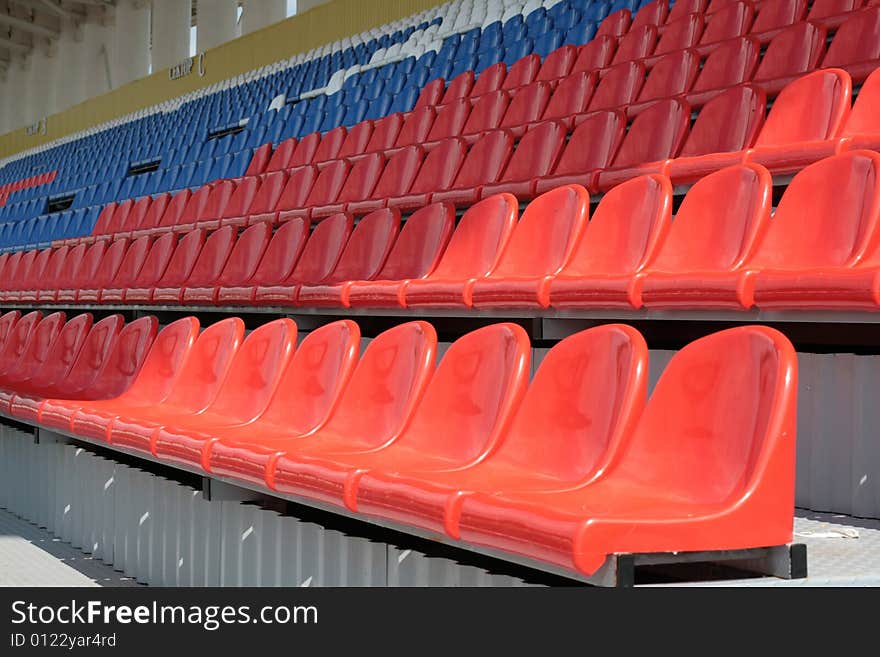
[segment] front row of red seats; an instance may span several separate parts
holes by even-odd
[[[518,203],[510,194],[496,194],[468,208],[454,229],[455,213],[450,203],[435,203],[416,211],[402,225],[399,211],[386,209],[371,212],[354,226],[351,215],[337,214],[317,224],[311,234],[301,217],[283,223],[273,235],[265,222],[249,227],[237,239],[234,227],[221,228],[209,236],[199,228],[178,240],[174,234],[93,244],[0,256],[1,299],[8,303],[85,303],[248,306],[456,308],[645,308],[878,309],[880,296],[880,153],[855,149],[807,166],[792,179],[773,214],[773,186],[769,171],[756,164],[734,165],[705,177],[691,188],[672,219],[673,192],[669,178],[654,174],[637,177],[607,192],[590,217],[590,196],[581,185],[561,186],[534,199],[517,220]]]
[[[691,127],[690,108],[680,98],[655,102],[628,126],[622,111],[601,111],[574,117],[571,130],[560,120],[531,124],[518,142],[508,130],[489,130],[468,148],[458,136],[437,143],[427,154],[422,146],[412,145],[387,158],[378,152],[351,162],[344,160],[332,161],[319,172],[313,165],[209,184],[192,194],[189,190],[105,206],[91,236],[63,241],[68,245],[122,237],[134,238],[168,231],[185,232],[199,226],[211,230],[227,225],[241,227],[267,221],[276,224],[296,216],[316,221],[342,211],[358,215],[386,207],[406,211],[444,200],[463,207],[499,192],[509,192],[524,200],[563,184],[578,183],[593,192],[605,191],[638,175],[652,172],[668,175],[674,183],[689,183],[730,164],[752,162],[765,166],[774,173],[793,173],[821,158],[849,149],[880,148],[880,124],[876,107],[880,99],[880,72],[871,75],[850,112],[851,81],[844,71],[830,69],[812,73],[788,85],[777,98],[765,121],[765,93],[749,84],[727,90],[705,104]]]
[[[591,575],[612,553],[723,550],[786,544],[792,538],[795,441],[796,355],[788,339],[773,329],[751,325],[718,332],[684,347],[670,362],[646,404],[648,351],[642,336],[628,325],[605,325],[572,335],[551,348],[529,384],[531,349],[527,334],[517,324],[494,324],[466,334],[451,345],[435,368],[438,338],[430,323],[406,322],[375,337],[359,358],[360,328],[347,319],[310,331],[297,347],[297,325],[287,318],[269,322],[246,335],[240,318],[227,318],[201,331],[197,319],[189,317],[166,326],[145,351],[155,331],[155,319],[144,318],[122,328],[114,316],[93,325],[88,314],[64,322],[63,315],[0,317],[0,381],[5,415],[185,467],[258,484],[281,493],[328,503],[355,513],[384,518],[473,544],[515,553]],[[95,375],[94,354],[107,354]]]

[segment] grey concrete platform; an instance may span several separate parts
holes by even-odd
[[[0,586],[29,587],[54,586],[67,587],[112,587],[139,586],[134,580],[115,571],[109,566],[89,556],[56,538],[46,531],[5,511],[0,508]]]

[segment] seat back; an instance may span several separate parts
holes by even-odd
[[[814,0],[806,19],[811,20],[825,18],[849,13],[859,8],[863,4],[863,0]]]
[[[749,37],[744,37],[724,42],[712,51],[706,58],[691,91],[695,92],[716,89],[725,89],[750,80],[757,64],[760,45],[757,40]]]
[[[148,236],[144,236],[132,241],[127,250],[114,276],[101,285],[105,287],[123,288],[128,287],[134,283],[149,254],[153,241],[152,237]]]
[[[787,27],[803,19],[807,10],[807,0],[764,0],[758,10],[750,32],[755,33]]]
[[[676,272],[689,271],[731,271],[739,268],[750,259],[769,226],[772,206],[772,179],[768,171],[759,165],[746,164],[726,168],[706,176],[692,186],[678,210],[657,256],[650,269],[654,271]]]
[[[579,48],[578,52],[578,56],[571,71],[572,73],[584,71],[589,73],[603,68],[609,65],[616,49],[617,45],[617,39],[609,35],[597,35],[593,39]]]
[[[860,135],[875,135],[880,133],[880,115],[877,111],[878,103],[880,103],[880,71],[874,71],[864,82],[843,128],[842,136],[849,137]]]
[[[567,76],[569,72],[572,68],[578,56],[578,50],[576,46],[568,44],[560,47],[550,53],[545,57],[535,78],[536,81],[552,81]]]
[[[851,80],[849,75],[841,69],[826,69],[813,72],[796,80],[785,87],[777,97],[756,140],[756,147],[829,139],[838,135],[848,117],[851,101]]]
[[[283,211],[303,208],[315,182],[318,176],[317,167],[309,165],[296,168],[290,171],[286,184],[276,204],[275,209]]]
[[[207,219],[216,219],[225,216],[225,212],[227,205],[229,205],[237,187],[236,183],[230,180],[219,180],[212,188],[208,196],[207,202],[201,215],[197,215],[192,218],[192,221],[196,222]]]
[[[120,314],[114,314],[94,323],[91,327],[74,361],[68,370],[63,380],[57,383],[58,390],[63,394],[74,394],[89,390],[105,362],[116,339],[124,325],[124,320]]]
[[[182,220],[189,206],[193,196],[192,192],[187,188],[176,193],[170,200],[164,212],[156,225],[157,228],[168,228],[183,222]],[[200,198],[205,201],[207,192],[203,192]]]
[[[636,117],[633,121],[622,143],[613,163],[615,167],[624,167],[662,160],[676,156],[681,149],[688,133],[691,111],[687,103],[678,99],[669,99],[656,102]]]
[[[805,73],[813,70],[817,67],[825,48],[826,32],[824,28],[809,22],[802,22],[783,29],[770,43],[755,74],[755,80],[762,80],[780,78]]]
[[[613,188],[603,196],[578,245],[561,274],[565,276],[587,276],[601,274],[630,275],[639,271],[651,262],[666,235],[671,219],[672,197],[672,186],[668,178],[654,174],[631,179]]]
[[[465,157],[466,147],[464,141],[459,138],[450,138],[440,143],[426,156],[410,189],[410,193],[421,194],[448,189],[451,185]]]
[[[560,80],[547,105],[542,115],[542,119],[565,118],[584,112],[595,87],[595,76],[585,71],[579,71],[571,74]]]
[[[176,245],[172,254],[166,262],[166,267],[156,283],[156,287],[179,287],[185,284],[193,269],[206,242],[204,229],[196,229],[183,236]]]
[[[350,171],[351,165],[347,160],[335,160],[321,170],[305,202],[304,207],[315,206],[330,203],[336,200]]]
[[[589,194],[583,187],[576,185],[565,185],[540,195],[529,204],[512,234],[492,277],[541,277],[557,273],[568,261],[587,223],[589,212]]]
[[[591,114],[574,130],[554,170],[555,175],[573,175],[582,174],[594,170],[608,167],[618,151],[626,130],[626,119],[624,113],[617,111],[604,111]]]
[[[337,406],[343,391],[348,383],[358,361],[361,335],[358,325],[350,320],[340,320],[320,327],[308,333],[297,347],[285,371],[280,378],[275,394],[261,418],[262,422],[282,428],[292,436],[308,433],[323,425]]]
[[[643,63],[636,61],[632,61],[619,64],[609,69],[600,80],[588,107],[589,112],[604,109],[613,109],[633,102],[636,98],[645,79],[645,69]]]
[[[394,146],[401,147],[422,143],[425,141],[434,121],[436,112],[434,106],[424,106],[413,110],[405,120],[398,134]]]
[[[484,184],[493,183],[498,180],[510,156],[513,146],[513,137],[507,130],[493,130],[480,137],[470,148],[460,168],[452,185],[452,189],[461,189],[474,188]]]
[[[752,146],[760,130],[765,112],[766,98],[762,89],[748,85],[733,88],[723,92],[706,103],[700,111],[680,152],[681,157],[697,156],[710,153],[738,151]]]
[[[129,245],[129,240],[125,238],[114,240],[104,252],[92,277],[82,281],[82,287],[89,289],[99,289],[108,285],[116,276],[127,253]]]
[[[397,152],[389,158],[376,185],[373,190],[372,197],[378,199],[391,198],[405,194],[409,191],[421,167],[424,157],[424,152],[420,146],[414,144]]]
[[[508,107],[509,97],[507,93],[501,90],[496,90],[479,97],[474,103],[470,113],[462,131],[466,135],[475,134],[498,127]]]
[[[545,81],[538,81],[532,83],[516,92],[505,113],[501,122],[501,127],[513,127],[522,126],[539,119],[542,115],[549,101],[551,93],[551,88],[549,83]]]
[[[55,312],[44,317],[32,327],[23,344],[18,358],[13,361],[9,362],[9,367],[5,369],[5,379],[17,381],[36,374],[45,363],[53,344],[65,323],[66,316],[64,312]]]
[[[156,228],[164,215],[172,198],[171,194],[166,192],[158,195],[153,199],[146,213],[137,225],[132,228],[132,230],[146,230]]]
[[[141,404],[159,404],[168,396],[178,376],[181,372],[199,335],[200,323],[196,317],[186,317],[170,323],[160,331],[153,341],[134,380],[120,397],[120,401],[127,400]]]
[[[877,225],[880,218],[880,154],[867,151],[852,151],[824,159],[805,168],[794,177],[780,200],[772,221],[751,262],[755,268],[788,269],[843,267],[880,263],[877,253]]]
[[[322,139],[321,132],[313,132],[300,139],[292,153],[288,164],[288,168],[293,168],[310,164],[315,160],[315,155]]]
[[[337,202],[342,203],[370,199],[373,192],[386,165],[384,154],[376,152],[368,154],[358,159],[351,168],[342,190],[337,198]]]
[[[406,220],[381,270],[375,277],[380,280],[401,280],[423,278],[434,270],[447,245],[454,229],[455,217],[455,207],[448,203],[434,203],[418,210]]]
[[[395,143],[403,125],[403,117],[399,112],[374,121],[372,135],[363,150],[363,152],[381,151],[392,147]]]
[[[481,71],[471,91],[470,96],[475,98],[487,93],[500,89],[507,75],[507,65],[503,62],[497,62]]]
[[[352,232],[353,222],[351,215],[339,213],[321,221],[314,229],[311,235],[306,243],[301,256],[286,282],[293,284],[300,283],[314,284],[324,280],[334,269]]]
[[[274,285],[279,284],[289,276],[300,257],[307,241],[309,232],[307,222],[301,217],[295,217],[285,222],[274,232],[254,273],[249,281],[249,285]]]
[[[335,159],[343,144],[347,135],[347,129],[340,125],[327,132],[323,135],[311,161],[317,163]]]
[[[127,391],[137,376],[149,352],[158,332],[158,319],[154,316],[145,316],[137,319],[125,325],[120,331],[107,357],[87,390],[80,393],[90,399],[104,399],[115,398]]]
[[[691,47],[697,44],[703,32],[705,23],[703,14],[693,13],[667,24],[654,50],[653,55],[660,55]]]
[[[862,11],[856,12],[839,27],[822,61],[822,67],[834,67],[873,61],[880,58],[880,6],[873,6]]]
[[[221,386],[225,381],[234,358],[244,338],[245,324],[239,317],[230,317],[215,323],[203,330],[190,349],[178,376],[174,380],[169,392],[164,399],[164,403],[172,406],[182,412],[197,413],[205,410],[216,397]]]
[[[481,328],[462,336],[448,348],[430,381],[410,423],[399,441],[421,454],[441,457],[451,466],[464,465],[487,453],[503,438],[528,385],[531,345],[525,330],[516,324],[500,323]],[[447,431],[448,426],[455,426],[455,432]]]
[[[176,235],[170,232],[161,235],[153,243],[142,266],[128,287],[143,288],[155,285],[163,275],[176,249],[178,243]],[[198,230],[191,233],[201,237],[190,238],[190,243],[195,239],[199,249],[204,241],[204,231]]]
[[[93,322],[91,313],[85,313],[76,316],[64,324],[58,334],[44,360],[44,364],[30,380],[30,385],[36,388],[56,385],[65,379],[70,371],[90,333]]]
[[[216,284],[220,286],[229,286],[243,284],[251,279],[266,249],[270,239],[271,229],[268,223],[261,222],[248,228],[239,235],[232,247],[221,273],[217,279]]]
[[[444,92],[445,86],[445,80],[441,77],[430,82],[424,86],[415,104],[414,109],[419,109],[428,106],[432,106],[438,104]]]
[[[639,94],[638,99],[641,102],[681,95],[690,89],[698,73],[700,60],[695,51],[683,50],[665,56],[659,59],[649,74],[646,81]]]
[[[210,285],[216,285],[236,241],[236,229],[231,226],[226,226],[214,232],[207,238],[194,263],[189,275],[182,284],[191,287]],[[163,282],[167,276],[167,270]]]
[[[297,145],[298,141],[294,136],[281,142],[275,149],[265,169],[266,172],[278,171],[286,169],[290,167],[290,161]]]
[[[374,278],[385,262],[400,230],[400,211],[395,209],[381,209],[370,213],[363,217],[354,228],[332,272],[323,282],[330,284],[356,280],[370,280]]]
[[[106,242],[102,241],[91,245],[86,249],[74,274],[66,282],[69,289],[89,288],[90,282],[94,280],[103,260],[106,251],[108,251]]]
[[[422,320],[401,324],[383,332],[370,342],[361,357],[326,428],[328,434],[343,436],[353,448],[371,448],[378,447],[396,438],[409,420],[433,373],[437,347],[437,335],[432,325]]]
[[[651,54],[656,45],[657,39],[657,28],[653,25],[645,25],[631,30],[620,38],[616,52],[612,60],[612,65],[633,60],[641,59]]]
[[[283,318],[272,321],[259,327],[248,334],[236,352],[227,374],[216,396],[209,408],[209,412],[229,420],[230,424],[253,421],[263,412],[274,394],[279,380],[295,350],[297,331],[296,323],[290,319]]]
[[[744,0],[737,2],[730,2],[721,9],[710,14],[700,42],[702,44],[714,43],[748,34],[754,15],[754,5],[750,2]]]
[[[519,59],[509,67],[507,74],[501,86],[501,90],[509,90],[524,86],[531,83],[536,77],[541,66],[541,60],[539,55],[533,53]]]
[[[746,497],[760,485],[769,485],[773,490],[772,498],[788,511],[789,522],[794,503],[795,411],[797,384],[797,356],[791,344],[779,331],[763,326],[743,326],[718,332],[690,343],[675,354],[658,381],[635,431],[620,457],[618,466],[606,476],[634,484],[644,491],[663,491],[664,496],[682,502],[709,505],[732,502]]]
[[[631,24],[631,12],[627,9],[622,9],[607,15],[598,28],[595,37],[606,36],[619,37],[627,33]]]
[[[253,198],[244,215],[251,215],[272,212],[276,207],[289,177],[287,171],[276,171],[262,175],[262,182]]]
[[[450,81],[445,90],[440,104],[444,105],[469,96],[474,82],[475,76],[474,71],[468,70],[462,72]]]
[[[610,324],[581,331],[560,341],[547,353],[536,372],[505,438],[492,458],[493,463],[506,464],[560,484],[574,484],[603,469],[630,437],[643,411],[646,399],[649,356],[645,340],[635,328],[621,324]]]
[[[14,311],[9,311],[0,316],[0,348],[1,350],[11,332],[21,316],[21,312],[18,310],[12,310]]]
[[[451,100],[438,108],[435,120],[427,136],[427,141],[436,141],[460,135],[470,113],[471,109],[471,100],[467,97],[458,97]]]

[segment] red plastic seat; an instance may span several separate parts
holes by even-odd
[[[770,94],[776,93],[793,80],[817,68],[825,49],[826,30],[808,22],[802,22],[780,31],[769,44],[754,77],[755,84],[759,84]]]
[[[134,285],[124,291],[123,298],[126,303],[148,303],[152,301],[155,290],[161,288],[172,288],[169,298],[180,300],[174,295],[173,290],[179,291],[189,277],[202,249],[206,242],[204,229],[196,229],[183,236],[178,242],[161,244],[161,238],[155,242],[151,252]],[[226,236],[232,229],[222,229]],[[169,255],[169,247],[173,247],[173,251]]]
[[[248,225],[264,222],[279,223],[279,213],[304,208],[308,197],[318,177],[318,172],[316,166],[310,165],[290,170],[286,183],[275,205],[274,210],[263,213],[252,213],[248,219]]]
[[[590,73],[605,68],[610,64],[617,46],[617,40],[615,37],[608,35],[603,36],[597,35],[589,42],[581,46],[578,50],[578,56],[571,70],[571,73],[584,71]]]
[[[369,154],[356,160],[350,170],[349,174],[335,203],[311,208],[311,218],[316,219],[332,215],[347,209],[350,203],[370,199],[377,184],[384,170],[386,163],[384,155],[378,152]]]
[[[134,284],[141,269],[146,261],[153,243],[152,237],[145,236],[132,241],[125,252],[125,255],[116,271],[114,276],[93,289],[81,289],[77,298],[79,303],[109,303],[105,296],[108,289],[120,291]],[[122,300],[121,295],[112,300],[118,302]]]
[[[482,545],[550,563],[589,575],[595,573],[611,554],[681,552],[740,549],[788,544],[792,539],[794,498],[797,356],[790,342],[779,331],[761,326],[743,326],[698,339],[677,352],[664,371],[630,439],[623,445],[617,461],[588,485],[550,494],[514,489],[470,496],[462,502],[455,535],[472,545]]]
[[[58,276],[53,280],[51,284],[42,285],[37,291],[35,300],[39,303],[51,303],[55,301],[59,289],[70,289],[71,285],[75,282],[81,264],[88,248],[87,244],[78,244],[69,250],[58,273]],[[16,280],[13,276],[11,280]]]
[[[18,269],[10,279],[8,285],[9,289],[0,293],[0,298],[7,302],[19,301],[21,299],[22,291],[32,289],[38,286],[43,279],[45,271],[51,259],[53,251],[50,247],[39,251],[34,250],[26,252],[19,263]]]
[[[115,278],[125,258],[129,248],[129,241],[125,239],[118,239],[111,242],[101,257],[100,261],[92,276],[82,281],[82,286],[73,291],[75,303],[99,303],[102,288],[110,285]],[[67,296],[66,291],[59,291],[59,300]]]
[[[128,415],[144,408],[151,409],[162,403],[172,390],[176,379],[182,369],[199,334],[200,323],[196,317],[185,317],[169,324],[159,332],[152,344],[137,375],[129,387],[116,397],[103,400],[87,400],[66,406],[76,408],[69,416],[69,426],[64,428],[76,435],[110,442],[108,434],[113,420],[120,415]]]
[[[241,198],[237,209],[232,201],[220,221],[220,226],[230,225],[240,227],[248,225],[252,216],[258,216],[273,213],[288,181],[288,173],[284,171],[275,171],[260,176],[258,188],[252,199],[241,215],[234,214],[238,208],[243,208],[247,202],[247,198]],[[236,190],[236,195],[245,186],[243,182]],[[251,195],[252,189],[247,195]]]
[[[669,5],[668,0],[654,0],[654,1],[643,5],[637,12],[633,18],[631,23],[630,30],[646,25],[660,26],[666,22],[669,11]]]
[[[494,271],[473,284],[470,294],[471,305],[478,308],[545,306],[551,278],[567,265],[587,224],[590,203],[588,190],[578,185],[566,185],[540,195],[528,205]]]
[[[559,308],[594,307],[638,307],[637,274],[651,263],[664,239],[671,221],[672,189],[669,179],[656,174],[635,178],[614,188],[603,197],[567,265],[545,284],[543,294],[538,297],[541,306]]]
[[[751,80],[757,64],[760,45],[757,40],[747,37],[744,37],[723,42],[707,56],[696,80],[686,98],[692,106],[700,106],[718,94],[732,87]]]
[[[245,225],[245,216],[249,214],[249,210],[260,190],[262,183],[262,177],[240,178],[234,191],[218,216],[208,215],[198,224],[209,230],[217,229],[223,224],[237,226]]]
[[[369,120],[364,120],[349,128],[345,138],[336,156],[338,158],[349,158],[364,153],[367,146],[372,137],[373,131],[373,121]]]
[[[880,116],[877,111],[878,103],[880,99],[880,72],[875,72],[866,79],[859,91],[858,95],[841,133],[840,149],[859,149],[880,150]]]
[[[401,196],[408,192],[417,176],[424,158],[424,151],[420,145],[412,145],[396,152],[388,159],[374,188],[369,199],[360,201],[352,201],[348,203],[347,210],[353,214],[364,214],[385,207],[388,199]]]
[[[382,268],[371,280],[352,280],[343,284],[341,301],[347,307],[365,306],[370,307],[389,307],[404,306],[404,289],[410,280],[423,279],[433,272],[445,250],[454,229],[455,208],[449,203],[433,203],[414,213],[407,219]]]
[[[135,232],[138,238],[151,233],[158,226],[172,199],[171,194],[166,192],[155,197],[150,205],[148,210],[141,220],[126,236],[136,240]]]
[[[10,414],[19,419],[31,422],[37,422],[40,408],[47,397],[66,395],[70,392],[83,391],[93,384],[125,322],[121,316],[116,313],[93,324],[66,372],[59,371],[59,377],[47,382],[38,388],[32,386],[27,392],[19,391],[12,398],[10,404]]]
[[[471,91],[470,96],[475,98],[487,93],[500,89],[507,75],[507,65],[503,62],[497,62],[480,72]]]
[[[681,50],[677,52],[661,57],[650,71],[637,99],[639,104],[630,108],[630,112],[639,111],[645,108],[647,103],[657,100],[681,95],[687,92],[693,84],[699,71],[700,58],[693,50]]]
[[[762,126],[766,103],[765,92],[761,89],[748,84],[732,88],[716,96],[703,106],[678,157],[670,161],[667,173],[675,184],[693,182],[712,172],[741,162],[745,156],[745,151],[752,146]]]
[[[557,162],[562,151],[566,136],[565,126],[557,121],[545,121],[529,128],[518,144],[497,182],[483,185],[480,194],[481,198],[504,192],[512,193],[519,198],[530,198],[534,196],[538,178],[549,174]]]
[[[611,63],[613,65],[634,60],[640,60],[652,54],[657,42],[657,28],[653,25],[645,25],[641,27],[632,29],[626,34],[620,38],[618,45]]]
[[[257,287],[279,284],[290,275],[304,248],[308,237],[308,226],[302,218],[295,218],[280,225],[271,237],[261,259],[250,277],[231,284],[221,284],[217,292],[217,303],[223,305],[234,305],[251,304],[254,300]]]
[[[700,40],[700,44],[710,44],[749,34],[750,29],[754,16],[754,5],[748,1],[726,3],[723,8],[708,15],[706,26]]]
[[[0,409],[4,413],[11,415],[11,403],[15,398],[23,395],[28,396],[34,392],[56,384],[65,378],[78,355],[92,326],[92,314],[86,313],[77,316],[64,324],[45,357],[42,367],[36,369],[30,378],[17,382],[14,389],[6,389],[0,388]],[[17,317],[19,313],[15,311]]]
[[[703,32],[704,26],[704,18],[702,14],[695,13],[667,24],[653,52],[654,56],[667,54],[679,50],[693,47],[698,43]]]
[[[609,165],[615,156],[626,132],[626,119],[622,111],[603,111],[589,114],[573,132],[551,175],[537,178],[534,187],[534,193],[540,194],[566,184],[579,184],[589,188],[594,187],[597,172]]]
[[[305,162],[302,164],[325,162],[331,160],[336,159],[341,148],[347,136],[347,129],[343,126],[337,126],[324,134],[321,138],[320,142],[312,158],[311,162]]]
[[[0,279],[0,290],[8,290],[16,279],[17,270],[20,265],[21,259],[24,254],[24,251],[17,251],[11,254],[8,253],[4,254],[6,258],[2,279]]]
[[[183,304],[217,304],[219,291],[223,287],[242,285],[252,277],[269,243],[271,231],[270,225],[264,222],[250,227],[241,233],[239,237],[235,240],[220,274],[212,284],[209,277],[211,272],[206,273],[205,284],[196,286],[190,282],[197,273],[199,262],[183,290],[182,300]],[[200,256],[200,263],[207,250],[210,239]]]
[[[452,138],[442,141],[426,156],[407,194],[387,199],[387,206],[391,208],[408,209],[415,209],[428,204],[433,193],[444,190],[450,187],[465,158],[466,150],[465,142],[459,138]]]
[[[500,123],[500,127],[512,129],[518,134],[524,132],[526,125],[541,118],[551,96],[551,88],[549,82],[539,81],[528,85],[518,90],[513,97]]]
[[[250,424],[265,411],[295,350],[297,331],[296,323],[289,319],[278,319],[261,326],[248,334],[237,351],[228,373],[215,398],[204,412],[193,414],[162,414],[151,437],[151,452],[163,461],[193,465],[200,465],[202,445],[218,428]]]
[[[1,350],[13,328],[21,316],[21,312],[18,310],[15,310],[6,312],[0,316],[0,348]]]
[[[161,232],[172,228],[180,223],[195,195],[187,188],[176,193],[171,199],[156,226],[156,230]],[[133,232],[133,237],[137,238],[154,231],[146,229]],[[198,198],[205,202],[207,197],[207,192],[203,192]]]
[[[100,239],[109,239],[109,236],[117,232],[126,224],[129,214],[131,213],[136,201],[132,199],[127,199],[118,203],[112,216]],[[87,240],[87,243],[91,243],[94,240]]]
[[[649,308],[712,307],[717,303],[714,294],[714,282],[720,274],[728,275],[739,271],[750,259],[769,226],[772,201],[772,180],[768,171],[759,165],[745,164],[726,168],[701,178],[692,186],[678,210],[654,262],[642,270],[635,284],[633,306],[643,305]]]
[[[322,136],[320,132],[315,132],[305,136],[300,139],[292,153],[287,168],[293,168],[312,164],[315,160],[315,156],[322,140]]]
[[[143,264],[133,278],[124,286],[118,286],[113,282],[101,291],[101,303],[121,303],[126,300],[126,296],[129,289],[137,289],[144,290],[149,294],[149,289],[157,282],[164,272],[177,244],[177,237],[171,233],[164,233],[155,240],[150,247]],[[138,295],[136,294],[127,300],[133,302]]]
[[[475,77],[474,71],[468,70],[462,72],[450,81],[446,88],[439,105],[444,105],[469,96],[474,83]]]
[[[296,293],[296,304],[303,306],[343,306],[349,282],[357,280],[371,280],[378,274],[385,262],[392,248],[400,230],[400,211],[382,208],[363,217],[353,230],[332,272],[322,279],[303,282]]]
[[[88,246],[81,259],[79,265],[69,278],[63,282],[63,286],[53,292],[53,301],[59,303],[74,303],[80,289],[88,286],[90,281],[94,280],[101,266],[106,253],[109,252],[107,241],[101,241]],[[124,253],[124,249],[127,245],[127,240],[118,240],[114,244],[121,243],[122,252],[117,245],[115,252],[115,265],[117,269]],[[42,293],[39,300],[44,300]]]
[[[604,109],[612,109],[627,105],[635,100],[645,80],[645,69],[643,63],[636,61],[630,61],[615,66],[607,70],[600,80],[588,107],[589,112]]]
[[[397,136],[394,146],[399,148],[416,144],[424,143],[435,119],[436,113],[434,106],[424,106],[413,110],[406,118]]]
[[[578,56],[578,47],[569,44],[560,47],[548,54],[545,58],[535,78],[535,81],[553,81],[567,76],[571,70]]]
[[[596,85],[596,75],[581,71],[569,75],[559,80],[542,115],[542,119],[557,119],[570,123],[575,114],[579,114],[585,111]]]
[[[248,167],[245,172],[244,176],[256,176],[264,173],[273,153],[271,143],[267,143],[260,146],[255,150]]]
[[[770,33],[787,27],[804,19],[807,9],[807,0],[764,0],[758,8],[756,16],[751,28],[752,34]]]
[[[260,305],[292,305],[295,301],[297,292],[301,284],[306,283],[312,284],[324,280],[334,269],[352,232],[353,222],[351,215],[341,213],[327,218],[316,225],[290,275],[280,281],[273,281],[257,287],[254,296],[254,303]]]
[[[497,194],[472,205],[463,215],[436,269],[426,278],[409,280],[404,287],[404,306],[451,307],[471,306],[471,291],[476,281],[489,275],[494,271],[517,223],[518,204],[516,198],[509,194]]]
[[[535,80],[541,68],[541,59],[539,55],[533,53],[525,56],[513,63],[509,68],[500,89],[503,90],[513,90],[531,83]]]
[[[197,226],[207,228],[213,222],[215,226],[219,224],[219,217],[223,215],[225,209],[236,189],[236,183],[228,179],[219,181],[215,184],[202,186],[192,197],[179,221],[172,229],[176,232],[188,232]],[[209,188],[203,200],[196,200],[205,188]]]
[[[474,103],[462,130],[463,135],[477,135],[482,132],[498,128],[509,104],[509,96],[505,91],[498,90],[480,96]]]
[[[327,324],[310,332],[298,346],[277,387],[275,395],[263,414],[251,424],[243,427],[219,429],[216,434],[204,441],[201,451],[201,465],[204,470],[220,475],[265,484],[265,465],[274,455],[273,443],[292,438],[298,438],[320,430],[337,408],[341,396],[357,364],[360,347],[360,329],[352,320],[342,320]]]
[[[23,316],[18,320],[0,349],[0,375],[14,366],[24,353],[27,348],[30,338],[35,328],[42,319],[42,311],[32,311]]]
[[[542,361],[497,450],[482,462],[467,468],[432,472],[386,471],[380,468],[367,473],[358,482],[356,501],[358,512],[388,519],[458,538],[458,513],[464,500],[478,492],[489,494],[499,491],[534,493],[584,487],[605,470],[630,438],[644,408],[647,384],[648,352],[644,339],[634,328],[620,324],[602,326],[579,332],[557,343]]]
[[[319,173],[302,207],[288,210],[283,213],[286,218],[299,216],[306,217],[311,217],[311,208],[317,206],[324,206],[335,202],[341,191],[352,166],[348,160],[336,160],[327,164]],[[279,214],[279,221],[282,220]]]
[[[171,265],[163,278],[152,292],[150,300],[153,303],[175,305],[184,302],[184,293],[186,288],[200,288],[213,287],[216,283],[227,262],[236,242],[236,231],[234,227],[227,226],[212,233],[208,236],[193,265],[188,276],[176,283],[166,284]],[[255,231],[259,231],[261,227],[255,226]]]
[[[297,138],[291,137],[281,142],[275,149],[265,169],[265,172],[281,171],[290,168],[290,162],[293,154],[296,149],[298,142]]]
[[[827,158],[804,169],[791,181],[757,250],[737,279],[737,300],[747,309],[753,304],[763,309],[808,308],[837,309],[876,309],[880,298],[877,273],[880,268],[877,245],[880,220],[880,153],[857,150]]]
[[[420,109],[427,106],[432,106],[439,103],[445,89],[445,79],[441,77],[434,80],[428,83],[423,87],[414,107],[414,110]]]
[[[864,0],[814,0],[807,16],[808,20],[821,24],[827,28],[837,27],[848,18],[850,13],[860,8],[864,4]]]
[[[835,139],[840,133],[850,112],[851,100],[851,80],[849,75],[841,69],[826,69],[813,72],[796,80],[785,87],[776,99],[758,136],[754,148],[747,154],[748,160],[764,165],[774,173],[787,173],[797,171],[812,162],[835,153]]]
[[[667,18],[667,23],[671,23],[679,19],[694,13],[703,14],[706,10],[707,0],[678,0],[672,5]]]
[[[117,208],[117,202],[110,202],[103,207],[92,230],[91,236],[104,235],[111,229],[113,218]]]
[[[146,316],[125,325],[113,339],[99,368],[94,368],[94,362],[83,368],[83,372],[75,373],[73,369],[65,382],[61,394],[49,396],[38,405],[37,422],[44,426],[68,431],[71,415],[82,406],[80,400],[99,400],[117,397],[128,389],[138,373],[155,339],[159,323],[155,316]],[[71,385],[75,379],[85,384],[78,388]],[[87,375],[91,369],[94,375]]]
[[[211,325],[200,334],[191,348],[167,395],[157,404],[122,410],[110,421],[105,434],[110,443],[129,449],[151,452],[151,436],[164,418],[194,415],[205,412],[216,398],[221,387],[225,382],[244,338],[244,323],[240,318],[230,317]]]
[[[376,151],[382,151],[392,148],[395,143],[403,125],[403,117],[399,112],[391,115],[384,117],[374,122],[372,134],[363,152],[368,153]]]
[[[268,466],[267,478],[277,490],[358,510],[356,498],[360,479],[374,470],[439,471],[466,467],[480,461],[497,448],[526,389],[530,359],[530,343],[524,329],[514,324],[502,323],[480,328],[456,340],[445,353],[410,420],[394,439],[377,440],[378,431],[364,422],[352,435],[329,436],[320,431],[300,449],[291,441],[286,441],[284,453]],[[403,397],[397,385],[391,397]],[[456,432],[448,432],[445,426],[456,426]]]
[[[44,317],[31,329],[28,336],[18,357],[11,360],[5,360],[0,368],[0,387],[17,389],[19,384],[26,381],[36,374],[45,363],[53,343],[59,334],[65,323],[65,312],[55,312]]]
[[[606,191],[614,186],[639,175],[665,172],[668,166],[668,159],[677,156],[683,146],[689,130],[691,110],[687,103],[679,99],[669,99],[656,102],[638,115],[633,121],[613,161],[611,168],[599,172],[596,185],[599,190]]]
[[[513,137],[508,130],[493,130],[482,135],[470,148],[453,182],[448,190],[435,192],[430,198],[432,202],[447,202],[466,205],[476,202],[481,197],[483,185],[497,182],[513,150]]]
[[[461,135],[463,129],[471,110],[471,101],[467,96],[453,99],[441,106],[437,107],[436,117],[426,139],[427,143]]]
[[[846,69],[856,81],[864,80],[878,65],[880,58],[880,6],[873,6],[862,11],[856,12],[840,25],[822,61],[822,67],[836,67]]]
[[[130,237],[133,231],[141,226],[145,218],[150,211],[153,201],[151,196],[144,196],[133,203],[129,212],[120,224],[118,224],[113,236],[114,239],[122,237]]]
[[[631,25],[631,12],[627,9],[622,9],[608,15],[599,26],[594,38],[605,36],[619,37],[627,33]]]

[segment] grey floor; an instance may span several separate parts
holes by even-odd
[[[135,581],[117,572],[102,562],[94,559],[56,538],[44,530],[5,511],[0,509],[0,586],[32,587],[45,586],[81,587],[92,586],[139,586]]]

